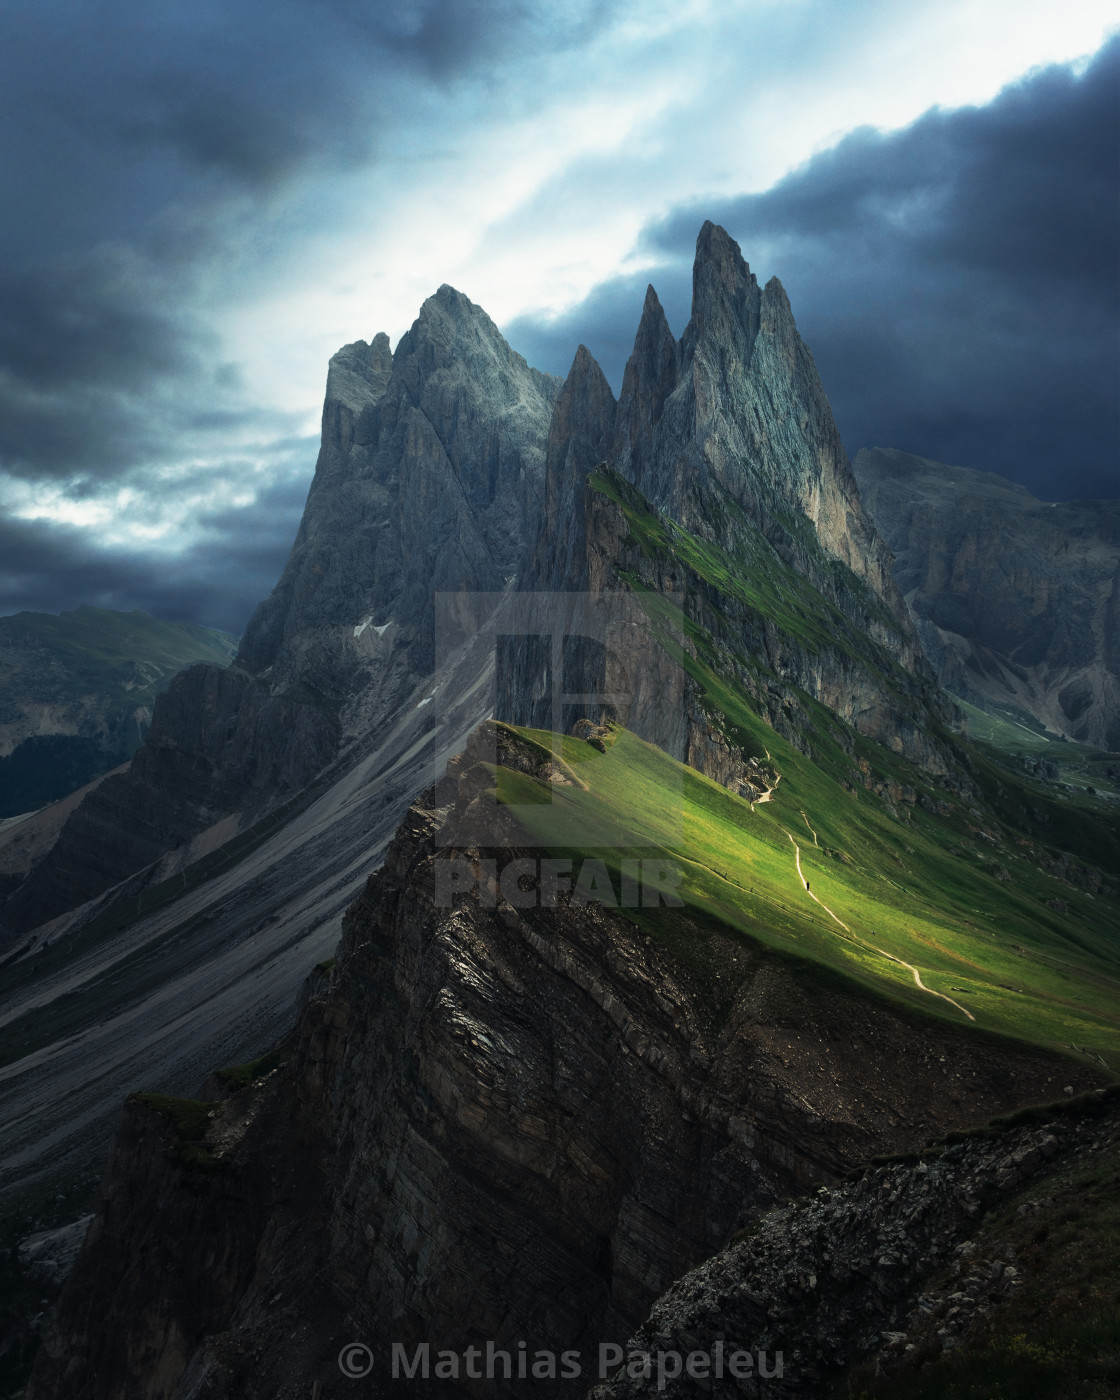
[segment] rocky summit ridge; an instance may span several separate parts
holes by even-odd
[[[292,553],[277,586],[251,619],[231,668],[193,667],[156,706],[150,741],[126,773],[103,784],[68,821],[57,844],[0,911],[0,926],[21,934],[148,870],[148,882],[169,872],[160,859],[224,820],[242,829],[301,791],[333,762],[348,764],[371,732],[388,721],[432,670],[432,593],[436,589],[501,592],[515,576],[536,532],[542,504],[545,444],[558,381],[533,370],[510,349],[484,311],[446,285],[429,299],[392,356],[385,335],[344,347],[330,362],[317,467]]]
[[[891,576],[889,551],[862,509],[854,477],[810,353],[798,334],[784,291],[775,278],[762,289],[727,232],[708,223],[698,237],[691,318],[678,344],[650,286],[618,401],[586,347],[580,347],[555,405],[546,457],[544,518],[526,586],[558,593],[638,587],[681,594],[685,629],[702,628],[718,670],[765,706],[772,721],[788,727],[793,687],[819,701],[848,723],[933,770],[946,772],[953,764],[932,734],[953,712],[937,689],[905,605]],[[685,703],[622,718],[645,738],[703,768],[713,705],[692,676]],[[498,714],[514,723],[540,724],[544,678],[531,645],[520,647],[499,699]],[[657,648],[638,641],[630,672],[654,673]],[[605,692],[628,683],[588,671],[585,659],[582,689]],[[747,588],[732,600],[725,585],[732,576]],[[648,522],[647,533],[635,529],[636,515]]]
[[[1109,1079],[1115,1039],[1106,867],[1118,854],[1095,799],[1064,804],[966,742],[926,660],[780,283],[760,287],[726,231],[706,223],[697,241],[692,318],[678,342],[650,288],[619,399],[582,345],[564,382],[531,369],[466,296],[441,287],[391,354],[385,336],[347,346],[331,361],[316,476],[286,571],[251,623],[232,668],[192,667],[162,696],[138,758],[84,800],[2,913],[14,950],[0,1024],[0,1121],[10,1141],[0,1188],[45,1196],[108,1138],[110,1118],[129,1097],[95,1216],[29,1389],[28,1400],[282,1400],[338,1387],[338,1349],[365,1337],[381,1366],[390,1341],[467,1346],[474,1337],[581,1347],[634,1336],[664,1291],[785,1198],[835,1182],[873,1153],[920,1151],[927,1137]],[[530,898],[504,871],[555,847],[611,862],[677,853],[698,872],[685,902]],[[567,796],[586,798],[564,840],[540,836]],[[650,834],[680,804],[683,846]],[[471,878],[443,898],[439,881],[448,861]],[[622,600],[608,645],[590,625]],[[468,1378],[432,1394],[491,1395]],[[348,1392],[383,1394],[377,1367]],[[580,772],[590,755],[605,788]]]
[[[835,1181],[873,1153],[916,1150],[931,1133],[1045,1097],[1070,1072],[1078,1089],[1100,1082],[1099,1071],[1066,1066],[1055,1054],[975,1040],[848,988],[797,975],[784,961],[683,920],[678,936],[704,945],[709,977],[603,905],[562,895],[554,908],[516,908],[487,880],[486,861],[533,858],[516,821],[498,811],[491,847],[478,845],[474,817],[490,791],[493,755],[508,772],[556,780],[552,760],[539,746],[503,728],[477,734],[440,782],[410,807],[380,870],[348,912],[336,963],[311,979],[296,1029],[269,1059],[210,1085],[201,1103],[143,1094],[130,1100],[91,1230],[28,1392],[28,1400],[98,1400],[119,1394],[163,1400],[278,1400],[338,1385],[337,1356],[347,1339],[363,1339],[375,1360],[358,1395],[385,1394],[392,1343],[462,1352],[477,1339],[594,1356],[601,1342],[630,1338],[662,1290],[778,1202]],[[439,898],[439,865],[448,859],[469,862],[479,877],[451,902]],[[445,1397],[523,1394],[518,1381],[495,1377],[444,1384]],[[959,1208],[938,1228],[936,1259],[962,1236]],[[731,1008],[713,1015],[713,977],[733,985]],[[555,1380],[552,1394],[582,1397],[589,1382]],[[135,1265],[154,1251],[175,1261],[157,1273]],[[943,1191],[952,1201],[959,1179],[949,1172]],[[879,1231],[898,1245],[891,1219]]]
[[[508,346],[485,312],[447,285],[430,298],[392,355],[385,336],[347,346],[330,363],[317,469],[291,556],[272,595],[257,609],[230,669],[193,667],[160,699],[148,742],[125,774],[113,777],[88,796],[0,911],[10,941],[120,887],[131,895],[195,859],[197,851],[249,828],[337,763],[346,766],[433,671],[435,592],[495,595],[514,587],[551,590],[585,587],[598,567],[588,554],[587,516],[603,503],[588,487],[590,469],[603,461],[638,489],[657,512],[741,560],[749,552],[762,570],[778,563],[837,610],[883,654],[855,676],[840,658],[800,657],[794,669],[821,699],[887,741],[891,728],[913,747],[922,726],[911,706],[891,702],[896,688],[923,691],[919,709],[939,706],[912,624],[889,573],[885,545],[867,521],[819,378],[776,279],[761,289],[727,233],[706,223],[697,239],[693,315],[678,345],[650,288],[618,404],[597,365],[582,347],[565,384],[532,368]],[[904,674],[866,689],[867,675]],[[786,627],[787,648],[804,650]]]
[[[904,618],[891,580],[889,554],[862,509],[856,484],[812,356],[797,331],[786,293],[776,277],[760,288],[736,244],[724,230],[707,221],[699,234],[693,276],[692,314],[678,345],[674,341],[653,288],[648,291],[634,351],[624,377],[613,463],[655,507],[701,535],[719,539],[729,529],[724,501],[728,497],[747,513],[780,552],[828,592],[832,585],[798,538],[801,517],[810,523],[825,555],[846,565],[898,614],[900,656],[913,665],[920,654]]]
[[[569,376],[583,433],[578,466],[568,467],[567,480],[603,461],[636,487],[653,508],[705,539],[733,546],[743,513],[784,557],[831,597],[838,591],[824,560],[843,562],[893,614],[890,644],[905,665],[922,668],[921,652],[890,574],[890,555],[866,515],[812,356],[798,333],[785,291],[776,277],[761,289],[735,241],[708,221],[697,239],[691,316],[679,342],[674,339],[653,286],[649,287],[617,404],[591,356],[581,346]],[[560,462],[552,460],[549,469],[563,475]],[[564,434],[566,420],[553,425]]]

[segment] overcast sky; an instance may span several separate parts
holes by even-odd
[[[341,344],[385,330],[395,342],[439,283],[450,282],[487,309],[531,363],[563,374],[583,340],[618,387],[648,280],[655,284],[678,334],[685,324],[692,245],[705,217],[726,225],[760,278],[779,275],[823,376],[848,449],[881,444],[1011,476],[1048,500],[1117,494],[1118,134],[1120,119],[1120,16],[1114,0],[780,0],[546,5],[529,0],[194,0],[7,0],[0,32],[0,612],[97,604],[240,629],[282,568],[313,470],[326,359]]]

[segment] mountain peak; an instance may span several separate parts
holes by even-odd
[[[445,310],[454,314],[469,316],[473,312],[480,312],[481,308],[477,307],[468,297],[449,284],[443,283],[431,297],[424,303],[424,308],[431,303],[435,303]]]
[[[797,334],[792,310],[787,293],[777,276],[770,278],[763,289],[761,299],[761,326],[764,331],[772,335],[781,334],[792,337]]]
[[[469,336],[482,331],[486,339],[501,340],[500,332],[483,308],[472,302],[467,296],[448,284],[442,284],[436,291],[425,299],[412,326],[398,344],[398,357],[403,347],[406,354],[418,341],[434,341],[440,343],[448,343],[465,332]]]
[[[761,295],[757,281],[743,257],[738,243],[721,227],[707,220],[698,235],[693,271],[693,289],[691,317],[681,342],[685,363],[691,362],[700,341],[712,342],[719,359],[725,359],[729,350],[742,366],[747,364],[758,328]]]
[[[615,444],[615,457],[623,473],[629,475],[631,458],[650,444],[650,436],[661,417],[665,402],[676,386],[679,376],[680,352],[654,288],[648,285],[633,349],[625,370],[619,405],[618,422]]]
[[[649,283],[644,299],[642,313],[635,341],[635,350],[639,345],[652,346],[669,343],[676,344],[669,327],[665,313],[653,285]]]
[[[386,386],[392,366],[389,337],[383,332],[376,335],[371,343],[360,340],[344,346],[330,358],[328,369],[326,400],[340,402],[355,413],[360,413],[362,409],[380,398]]]
[[[580,343],[577,348],[569,374],[568,378],[571,379],[574,373],[578,370],[581,375],[586,375],[598,371],[601,375],[601,370],[588,349],[584,344]]]
[[[423,302],[416,320],[399,341],[394,358],[394,368],[407,385],[415,403],[419,401],[423,383],[437,370],[451,371],[457,379],[463,372],[476,378],[486,378],[494,373],[519,376],[529,370],[526,362],[508,345],[497,326],[482,307],[448,284],[443,284]]]
[[[664,319],[664,313],[654,286],[651,282],[647,287],[643,304],[642,319],[643,323],[649,317],[655,317],[659,315]]]
[[[733,295],[743,289],[757,286],[757,281],[743,257],[739,244],[721,227],[706,220],[697,239],[693,273],[693,315],[700,304],[714,292],[719,291],[725,295]]]
[[[609,455],[616,417],[616,401],[600,366],[584,345],[580,344],[553,409],[546,454],[544,525],[529,572],[532,586],[550,589],[582,586],[586,549],[583,515],[584,483],[589,473]]]
[[[730,236],[724,228],[710,220],[705,220],[697,236],[696,249],[696,261],[734,259],[743,262],[740,245]]]

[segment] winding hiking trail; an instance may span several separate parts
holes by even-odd
[[[950,997],[926,986],[923,982],[918,969],[911,964],[871,944],[856,934],[811,890],[809,882],[802,872],[799,846],[792,834],[787,831],[785,833],[793,845],[795,852],[795,865],[797,876],[805,891],[845,932],[852,941],[905,968],[910,972],[917,988],[927,994],[944,1000],[961,1012],[971,1021],[976,1021],[973,1013]],[[781,778],[781,773],[776,773],[772,787],[755,800],[759,804],[769,801]],[[804,810],[800,808],[800,814],[813,837],[814,846],[819,849],[818,837]],[[772,765],[769,750],[765,750],[768,763]],[[756,803],[750,802],[752,813]]]
[[[970,1020],[975,1021],[974,1015],[961,1005],[951,998],[925,986],[917,969],[912,965],[880,949],[873,949],[884,957],[909,969],[913,976],[914,982],[919,989],[931,995],[945,1000],[962,1012]],[[867,944],[868,948],[874,945]]]
[[[904,960],[881,949],[854,934],[850,928],[826,905],[811,890],[809,884],[802,871],[800,860],[800,848],[791,833],[785,832],[795,848],[795,863],[797,875],[806,892],[852,939],[887,959],[909,970],[918,989],[930,995],[946,1001],[960,1011],[971,1021],[975,1021],[974,1015],[959,1003],[951,998],[928,987],[922,981],[918,969]],[[809,825],[807,817],[803,811],[801,814]],[[816,843],[816,832],[813,839]]]
[[[841,927],[854,938],[851,929],[826,905],[811,891],[808,881],[801,870],[800,857],[800,849],[797,843],[790,833],[786,832],[795,849],[795,864],[798,877],[809,896]]]

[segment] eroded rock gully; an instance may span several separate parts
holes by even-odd
[[[483,730],[405,817],[383,868],[349,910],[334,972],[311,985],[280,1069],[212,1107],[131,1100],[94,1222],[37,1364],[26,1400],[198,1400],[306,1398],[316,1380],[337,1393],[339,1346],[360,1338],[381,1367],[394,1341],[460,1350],[478,1340],[583,1351],[630,1336],[660,1293],[774,1203],[828,1183],[871,1153],[912,1149],[943,1126],[981,1122],[1000,1110],[1054,1096],[1071,1072],[1045,1056],[954,1032],[792,966],[665,909],[645,931],[601,905],[514,909],[486,887],[436,902],[435,865],[449,856],[479,858],[463,836],[494,778],[479,760],[495,746],[503,764],[535,772],[547,761],[504,731]],[[445,1390],[417,1383],[416,1394],[491,1395],[518,1392],[496,1379]],[[380,1395],[378,1372],[338,1393]],[[582,1395],[587,1379],[551,1386],[554,1395]],[[513,843],[494,858],[525,854]]]

